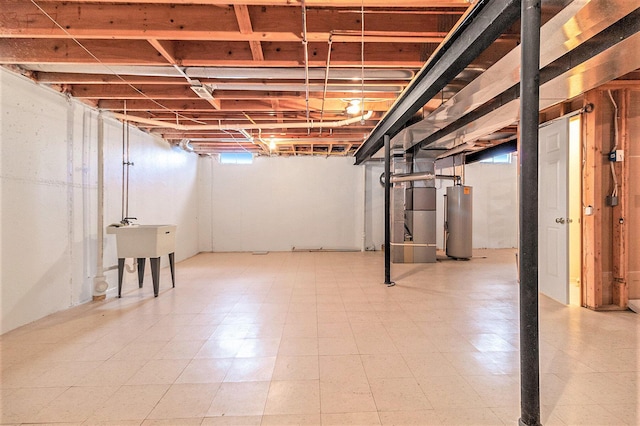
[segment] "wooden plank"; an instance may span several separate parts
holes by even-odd
[[[47,40],[43,39],[0,39],[0,63],[21,63],[25,64],[32,63],[38,64],[55,63],[82,63],[97,64],[96,57],[102,64],[113,65],[117,64],[140,65],[167,65],[165,60],[146,40],[84,40],[83,45],[92,55],[72,40],[58,39]]]
[[[101,85],[105,84],[114,85],[130,84],[137,85],[152,84],[173,85],[186,85],[184,77],[167,77],[145,76],[126,75],[121,78],[117,76],[108,74],[86,74],[66,73],[44,72],[34,72],[34,77],[39,83],[58,84],[94,84]],[[294,84],[298,85],[302,84],[300,79],[253,79],[249,80],[243,80],[241,84],[249,88],[256,85],[285,84]],[[365,84],[365,90],[382,86],[396,86],[402,89],[408,84],[408,80],[367,80]],[[197,78],[202,83],[208,83],[215,84],[224,89],[224,84],[238,84],[238,79]],[[337,81],[330,81],[330,85],[335,87],[344,88],[343,90],[351,90],[355,87],[360,88],[360,84],[356,83]],[[324,84],[324,76],[320,79],[311,79],[312,83],[319,84]],[[264,90],[261,87],[256,90]]]
[[[135,85],[142,84],[185,85],[185,79],[182,77],[166,77],[144,76],[136,76],[128,75],[119,77],[119,76],[107,74],[88,74],[66,73],[34,72],[35,80],[44,84],[93,84],[100,85],[104,84],[115,85],[122,85],[131,84]]]
[[[76,38],[107,39],[209,40],[252,41],[301,41],[301,9],[288,7],[250,7],[240,4],[226,7],[199,5],[161,4],[123,4],[83,3],[79,12],[77,4],[62,2],[40,2],[40,6],[56,23],[43,13],[30,0],[0,0],[0,10],[8,11],[0,15],[0,37],[25,38],[65,38],[70,35]],[[411,37],[418,41],[440,43],[450,28],[439,28],[439,15],[420,13],[414,10],[381,12],[369,16],[367,22],[366,41],[398,42],[403,37]],[[361,43],[359,14],[352,11],[340,9],[309,9],[308,40],[327,42],[331,34],[335,41]]]
[[[248,45],[239,42],[177,41],[176,50],[184,66],[249,66],[253,67],[270,66],[283,66],[290,67],[303,65],[304,57],[304,51],[301,43],[290,43],[286,42],[278,43],[266,42],[262,43],[264,61],[254,61]],[[413,68],[420,68],[424,63],[424,58],[432,53],[436,46],[429,46],[426,51],[425,45],[412,43],[371,43],[365,46],[365,67],[379,67],[393,66]],[[352,43],[332,43],[331,65],[336,66],[353,66],[354,58],[360,58],[360,45]],[[315,67],[326,67],[327,46],[323,43],[309,43],[309,65]]]
[[[135,99],[127,101],[127,109],[130,111],[164,111],[168,110],[176,112],[190,111],[193,112],[207,112],[212,110],[205,100],[198,98],[193,100],[160,100],[159,102],[164,108],[149,100],[145,100]],[[230,111],[243,112],[263,111],[274,112],[269,98],[263,100],[221,100],[223,111]],[[280,100],[280,110],[284,112],[289,111],[297,112],[306,110],[305,99],[287,100]],[[334,113],[339,113],[344,111],[345,102],[339,99],[330,99],[325,102],[325,110]],[[123,102],[119,100],[100,100],[98,104],[100,108],[119,111],[123,110]],[[373,103],[366,109],[376,111],[386,111],[387,108],[386,103]],[[312,110],[320,111],[322,104],[322,99],[310,99],[310,106]]]
[[[273,110],[276,114],[277,122],[283,123],[283,115],[280,109],[279,103],[279,99],[278,98],[274,98],[270,100],[272,105]]]
[[[613,289],[613,304],[627,309],[629,296],[628,281],[628,227],[627,220],[629,216],[629,161],[623,161],[614,163],[614,168],[618,182],[618,196],[619,202],[617,206],[613,207],[612,223],[613,233],[612,243]],[[617,90],[614,95],[619,111],[618,116],[619,132],[617,149],[621,150],[625,153],[629,154],[629,134],[628,129],[630,90]]]
[[[95,57],[103,64],[147,65],[151,64],[166,65],[166,59],[145,40],[83,40],[82,44],[93,56],[72,40],[64,39],[0,39],[0,63],[35,63],[39,64],[54,63],[97,64]],[[262,43],[265,61],[255,61],[248,43],[239,42],[176,41],[174,45],[174,59],[184,66],[301,67],[304,59],[304,52],[301,43]],[[410,43],[370,43],[365,48],[365,67],[387,67],[420,68],[424,63],[424,58],[431,53],[435,46]],[[333,43],[333,48],[331,62],[333,66],[353,66],[353,60],[360,57],[360,46],[353,43]],[[310,43],[310,66],[325,67],[327,50],[324,43]]]
[[[74,97],[90,99],[141,99],[150,97],[157,99],[193,99],[197,97],[184,79],[182,86],[173,84],[165,86],[157,84],[143,85],[134,85],[138,92],[128,85],[72,85],[70,91]],[[279,100],[292,100],[304,98],[304,91],[276,91],[254,90],[233,90],[215,89],[215,97],[219,99],[261,99],[270,98],[274,111],[278,111]],[[373,98],[377,103],[386,100],[395,100],[396,94],[392,92],[371,92],[366,94],[365,101],[365,108],[371,104]],[[326,99],[348,99],[354,97],[352,92],[326,92]],[[323,92],[310,91],[310,97],[317,98],[322,98]],[[346,100],[344,102],[346,107]]]
[[[602,174],[602,142],[599,136],[600,124],[598,106],[601,102],[602,94],[596,90],[585,93],[584,98],[585,105],[591,104],[595,105],[595,110],[590,113],[585,114],[583,122],[584,152],[584,158],[582,194],[583,203],[586,209],[591,209],[592,214],[588,215],[583,211],[582,220],[583,256],[582,263],[583,301],[585,306],[591,309],[597,309],[603,304],[602,295],[602,223],[603,195],[601,178]]]
[[[149,43],[172,65],[179,65],[175,58],[175,47],[173,42],[169,41],[153,39],[148,39]]]
[[[600,89],[605,90],[631,89],[640,89],[640,80],[614,80],[599,87]]]
[[[244,34],[253,34],[253,30],[250,15],[249,17],[248,7],[245,5],[240,5],[238,4],[233,6],[241,33]],[[262,48],[260,42],[252,39],[249,43],[253,58],[256,61],[263,61],[264,59]]]
[[[458,8],[463,11],[469,7],[469,2],[466,0],[402,0],[395,2],[390,2],[387,0],[305,0],[306,7],[360,7],[362,4],[366,8]],[[188,4],[211,5],[225,6],[231,4],[242,4],[262,6],[269,6],[276,5],[294,7],[300,7],[302,0],[137,0],[136,3],[147,4],[151,3],[187,5]],[[99,3],[131,3],[131,0],[92,0],[92,2]],[[68,0],[69,3],[85,2],[87,0]]]
[[[212,30],[212,22],[217,33],[239,33],[233,10],[230,6],[224,7],[173,5],[107,4],[84,3],[80,6],[75,4],[52,2],[38,3],[47,16],[28,0],[0,0],[0,9],[8,12],[0,14],[0,33],[4,37],[62,37],[70,34],[77,38],[147,38],[168,39],[172,33],[176,38],[181,33],[194,35]],[[49,17],[55,19],[55,24]]]
[[[221,110],[222,109],[221,105],[221,101],[218,99],[215,98],[211,99],[207,99],[207,102],[211,105],[217,110]]]

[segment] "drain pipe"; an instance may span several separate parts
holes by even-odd
[[[362,174],[363,178],[363,197],[362,218],[363,222],[362,227],[362,237],[361,250],[362,252],[366,251],[366,215],[367,193],[366,189],[367,187],[367,172],[366,168],[367,168],[366,164],[362,164],[363,172]]]
[[[408,182],[412,181],[429,180],[453,180],[456,185],[460,185],[461,181],[461,177],[458,175],[438,175],[432,174],[428,172],[418,172],[420,173],[396,174],[391,176],[391,182],[393,183]]]
[[[328,49],[326,65],[325,74],[322,103],[321,109],[320,122],[321,123],[324,121],[325,103],[327,93],[329,76],[330,64],[331,53],[332,47],[332,38],[333,34],[330,34],[328,41]],[[319,134],[322,135],[322,128],[321,126]]]
[[[305,75],[305,91],[306,113],[306,118],[308,124],[310,121],[310,113],[309,100],[310,96],[309,85],[309,53],[307,35],[307,11],[306,7],[305,0],[301,0],[302,18],[302,25],[303,27],[302,42],[304,49]]]
[[[94,301],[106,299],[106,292],[108,288],[108,284],[104,275],[104,182],[104,124],[102,112],[99,112],[97,120],[97,137],[98,141],[97,153],[98,157],[97,162],[98,173],[97,180],[97,268],[93,283],[94,287],[93,296]]]

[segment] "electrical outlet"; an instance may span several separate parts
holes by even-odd
[[[624,150],[614,150],[616,151],[611,151],[609,154],[609,161],[616,162],[620,162],[624,161]]]

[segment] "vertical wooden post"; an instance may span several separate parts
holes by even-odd
[[[618,205],[613,207],[612,222],[613,235],[612,248],[612,261],[613,283],[612,294],[613,304],[623,308],[628,307],[628,279],[627,275],[628,267],[627,251],[628,241],[627,222],[629,204],[628,200],[629,192],[628,182],[629,178],[629,164],[626,159],[613,165],[618,181]],[[617,149],[628,155],[629,151],[628,122],[627,122],[630,99],[630,90],[619,90],[612,93],[618,105],[618,117],[614,118],[618,120],[618,142]]]
[[[582,196],[583,202],[582,226],[583,252],[583,268],[582,272],[583,292],[583,301],[585,306],[592,309],[596,309],[602,306],[602,237],[601,233],[602,227],[602,212],[604,198],[602,188],[602,142],[596,131],[600,128],[599,113],[598,109],[602,98],[602,93],[594,90],[584,94],[585,105],[593,104],[593,111],[584,115],[583,128],[583,134],[584,156]]]

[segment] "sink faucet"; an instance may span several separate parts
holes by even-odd
[[[137,220],[137,218],[135,217],[125,217],[120,223],[125,226],[131,225],[133,223],[132,220]]]

